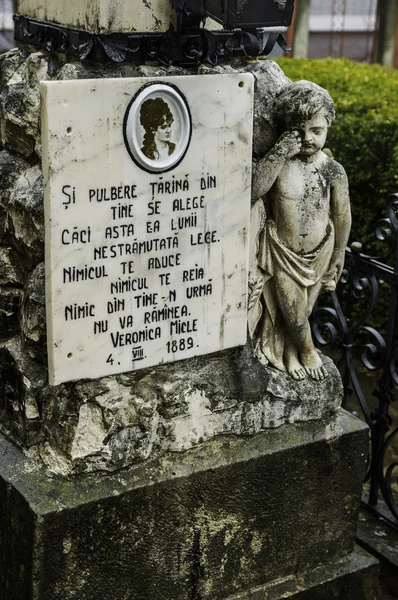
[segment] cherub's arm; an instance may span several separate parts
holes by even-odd
[[[335,271],[335,281],[337,282],[343,269],[345,256],[345,251],[348,240],[351,227],[351,215],[348,180],[344,169],[339,163],[335,163],[336,171],[331,187],[331,218],[333,222],[335,231],[335,248],[330,263],[329,272]]]
[[[284,166],[287,161],[300,152],[301,146],[301,139],[298,131],[290,131],[284,133],[278,140],[273,148],[261,159],[257,162],[253,168],[252,189],[252,201],[256,200],[268,192],[272,187]]]

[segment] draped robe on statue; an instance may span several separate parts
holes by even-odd
[[[270,363],[278,369],[284,371],[286,370],[283,360],[287,334],[286,327],[275,297],[273,276],[277,269],[281,269],[299,285],[308,303],[308,290],[319,282],[326,283],[331,277],[323,278],[327,273],[334,246],[334,227],[331,220],[322,242],[311,252],[298,254],[292,250],[279,238],[274,220],[268,215],[264,205],[264,201],[260,198],[253,206],[251,212],[251,245],[249,285],[250,291],[248,311],[249,334],[252,340],[256,355],[265,364]]]

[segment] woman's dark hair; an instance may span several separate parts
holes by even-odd
[[[162,98],[158,97],[159,98],[149,99],[143,102],[140,111],[140,122],[145,130],[145,132],[142,151],[148,156],[156,150],[154,139],[154,135],[159,126],[166,124],[170,125],[174,120],[170,109],[167,103]]]

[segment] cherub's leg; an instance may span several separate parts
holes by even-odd
[[[315,380],[321,380],[325,378],[328,374],[326,369],[323,365],[321,360],[317,352],[314,347],[316,355],[316,360],[317,366],[314,366],[315,362],[310,356],[307,362],[306,369],[307,373]],[[308,295],[307,314],[309,319],[316,301],[322,288],[322,282],[318,282],[317,284],[308,289]],[[303,364],[304,364],[305,358],[302,357]]]
[[[282,313],[289,337],[296,349],[300,354],[313,347],[311,333],[308,318],[308,301],[307,290],[300,286],[283,271],[277,270],[273,278],[273,287],[278,306]]]
[[[287,332],[293,345],[299,354],[301,363],[309,376],[316,380],[321,380],[327,375],[313,343],[308,317],[309,300],[307,290],[300,286],[285,273],[281,270],[274,274],[274,291],[276,298],[287,328]],[[316,291],[311,294],[311,300]]]

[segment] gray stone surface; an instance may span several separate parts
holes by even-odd
[[[17,182],[21,177],[24,182],[24,174],[32,170],[26,161],[14,154],[1,149],[0,154],[0,337],[3,338],[17,333],[20,328],[20,303],[23,285],[37,257],[28,256],[24,249],[24,242],[18,237],[18,233],[23,235],[31,230],[31,225],[35,220],[35,207],[29,202],[24,206],[26,196],[18,197]],[[42,212],[42,190],[39,190],[39,198],[36,204]],[[41,254],[43,250],[43,241],[39,242]],[[30,196],[32,190],[28,190],[26,195]],[[26,180],[25,189],[29,186]],[[29,245],[29,236],[26,241]],[[40,167],[34,167],[35,171]],[[37,254],[37,244],[35,248]]]
[[[27,273],[24,268],[24,264],[20,261],[18,255],[13,247],[9,245],[0,247],[0,285],[7,286],[22,286]]]
[[[24,269],[30,271],[36,264],[44,259],[44,220],[43,197],[43,177],[40,165],[35,165],[19,175],[11,191],[7,211],[7,227],[13,246],[21,259]]]
[[[378,600],[378,579],[379,565],[376,559],[357,546],[353,552],[341,559],[327,563],[310,571],[298,574],[246,592],[228,598],[228,600],[279,600],[291,598],[295,600]]]
[[[365,509],[361,509],[359,517],[357,532],[357,538],[358,542],[364,549],[378,557],[382,561],[383,565],[387,566],[394,570],[398,576],[398,532],[387,521],[382,518],[377,518]],[[380,498],[379,507],[384,503]],[[388,508],[385,513],[388,515]],[[398,592],[398,583],[396,588]]]
[[[22,349],[19,337],[15,337],[0,346],[0,362],[1,366],[0,385],[0,423],[6,426],[6,432],[19,444],[28,446],[38,443],[42,436],[41,431],[40,406],[38,400],[40,391],[44,385],[46,380],[41,366],[31,359]]]
[[[20,325],[20,301],[22,290],[19,288],[8,285],[0,285],[0,335],[2,338],[14,335],[19,331]]]
[[[249,438],[218,438],[187,452],[170,454],[113,475],[93,474],[69,479],[48,475],[14,446],[3,439],[0,445],[0,553],[4,565],[0,572],[0,595],[2,599],[51,600],[84,599],[184,600],[188,599],[218,600],[247,591],[275,580],[304,572],[349,554],[353,548],[362,477],[365,471],[368,440],[367,429],[359,420],[341,410],[328,424],[318,421],[280,427]]]
[[[0,109],[2,118],[1,139],[4,148],[32,160],[38,154],[37,145],[40,141],[40,100],[39,81],[51,78],[52,74],[53,61],[40,52],[26,55],[21,51],[12,50],[3,57],[1,67],[5,74],[2,79],[6,82],[0,89],[1,94]],[[25,60],[21,61],[21,56],[24,56]]]
[[[398,531],[390,525],[391,513],[380,493],[376,509],[380,514],[379,518],[364,508],[360,508],[357,531],[357,543],[368,552],[377,558],[380,562],[380,600],[393,600],[398,598]],[[367,504],[369,497],[369,486],[365,484],[362,499]]]
[[[15,180],[20,174],[29,168],[29,163],[19,157],[4,150],[0,150],[0,242],[2,243],[8,239],[6,234],[7,228],[7,211],[10,194],[13,189]]]
[[[46,340],[46,322],[45,299],[45,264],[40,262],[30,274],[24,289],[21,302],[21,331],[23,347],[30,357],[46,365],[47,361]]]

